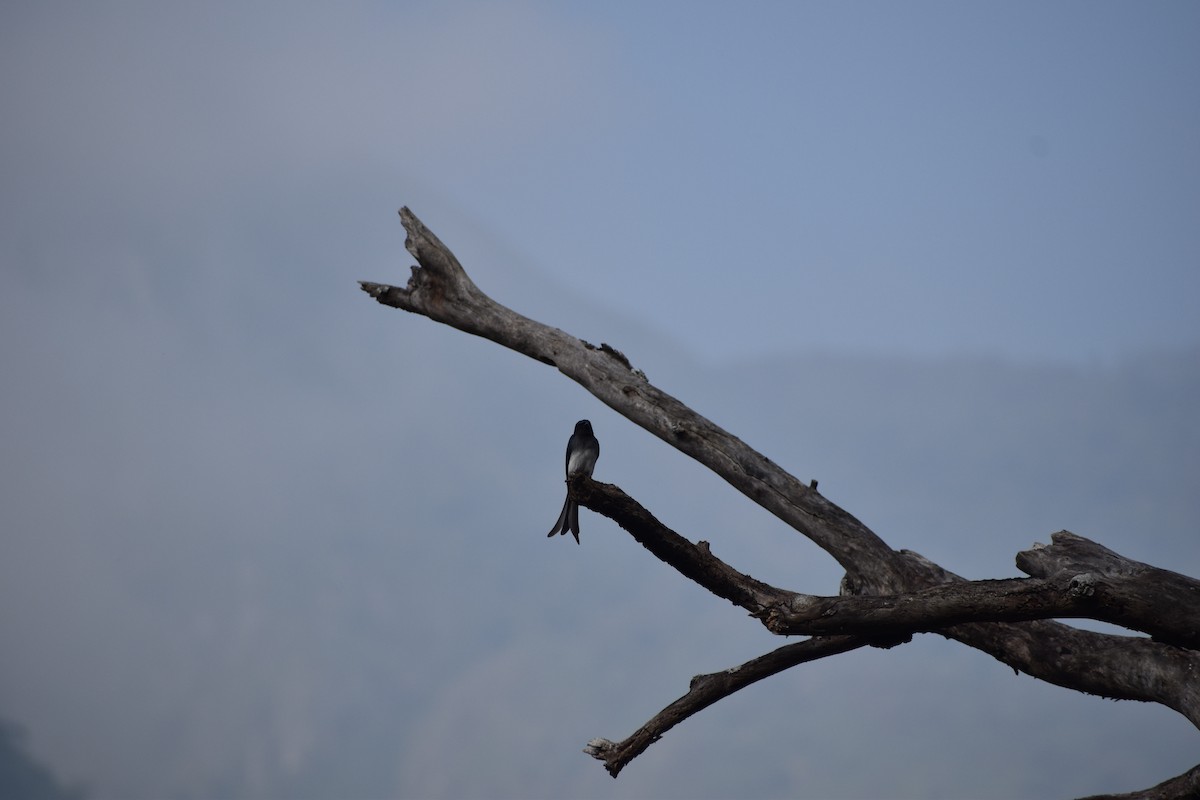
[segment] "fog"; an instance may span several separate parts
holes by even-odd
[[[89,797],[1058,797],[1147,787],[1195,764],[1197,732],[1170,710],[1077,695],[1039,682],[934,635],[801,667],[728,698],[674,730],[613,780],[580,749],[596,735],[619,740],[684,691],[691,675],[733,666],[779,645],[759,625],[656,562],[610,522],[584,511],[582,543],[545,536],[562,502],[562,449],[576,419],[591,418],[603,448],[595,477],[621,486],[669,525],[755,577],[808,593],[834,593],[841,573],[824,553],[687,459],[628,423],[551,369],[486,342],[370,301],[355,281],[405,282],[410,264],[395,209],[407,204],[454,250],[483,291],[524,314],[623,351],[649,378],[856,514],[884,538],[971,578],[1015,576],[1014,554],[1064,527],[1138,560],[1200,576],[1200,421],[1197,110],[1194,9],[1016,5],[974,8],[769,6],[739,15],[719,7],[588,10],[538,4],[353,4],[336,9],[100,3],[70,10],[20,3],[0,12],[3,183],[0,198],[0,719],[21,728],[26,755]]]

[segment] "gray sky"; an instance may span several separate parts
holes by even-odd
[[[973,578],[1011,575],[1013,553],[1065,526],[1142,560],[1198,574],[1199,379],[1200,11],[1194,4],[705,4],[367,3],[327,6],[95,2],[72,7],[8,2],[0,14],[0,365],[6,380],[0,403],[0,716],[26,725],[34,753],[99,796],[727,796],[742,786],[758,796],[963,796],[1054,796],[1145,787],[1194,763],[1196,733],[1166,711],[1069,696],[932,638],[792,674],[706,712],[659,744],[615,783],[578,751],[590,736],[621,737],[682,692],[690,674],[730,666],[774,646],[772,639],[649,560],[603,520],[586,516],[583,548],[543,538],[561,501],[561,449],[575,419],[590,416],[605,447],[596,477],[618,483],[683,531],[757,576],[807,591],[833,591],[839,574],[821,553],[543,367],[481,341],[369,303],[354,280],[405,281],[409,263],[395,209],[407,204],[451,246],[483,289],[525,314],[623,350],[657,383],[822,488],[897,546],[912,547]],[[860,746],[878,754],[877,771],[842,763]],[[1130,754],[1094,775],[1095,751]],[[927,733],[911,736],[912,716],[934,714]]]
[[[211,214],[230,220],[286,214],[275,191],[297,203],[310,191],[334,192],[359,249],[340,241],[344,268],[361,270],[395,255],[378,242],[395,233],[383,209],[407,203],[438,229],[472,227],[482,257],[499,248],[601,304],[653,324],[708,358],[806,347],[928,354],[986,352],[1021,358],[1098,359],[1200,340],[1192,299],[1200,292],[1198,105],[1194,90],[1200,13],[1190,4],[844,4],[773,3],[732,10],[725,4],[606,4],[604,10],[567,4],[368,3],[321,7],[96,3],[68,12],[12,3],[3,11],[6,191],[10,227],[36,237],[55,223],[116,233],[113,216],[215,243],[197,224]]]

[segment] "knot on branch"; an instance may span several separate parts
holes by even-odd
[[[1082,573],[1072,577],[1069,582],[1067,588],[1067,594],[1071,597],[1089,597],[1095,594],[1097,582],[1097,576],[1092,573]]]

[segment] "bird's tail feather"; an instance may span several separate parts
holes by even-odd
[[[563,534],[567,533],[570,525],[573,504],[569,497],[565,501],[561,512],[554,526],[547,535],[549,537],[559,534]],[[575,527],[577,530],[578,524],[577,520],[578,514],[577,507],[575,507]]]

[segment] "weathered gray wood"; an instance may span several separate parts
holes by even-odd
[[[1193,650],[1200,649],[1200,581],[1133,561],[1081,536],[1063,530],[1053,535],[1052,546],[1039,545],[1017,555],[1017,566],[1034,577],[1030,578],[947,583],[901,595],[878,596],[816,597],[795,594],[789,602],[773,609],[767,626],[776,633],[794,635],[870,634],[903,628],[914,631],[929,631],[966,622],[1011,622],[1042,619],[1088,618],[1120,625],[1152,636],[1157,641]]]
[[[1101,608],[1072,605],[1092,602],[1086,595],[1071,596],[1073,573],[1069,568],[1055,580],[1043,578],[969,582],[908,551],[896,553],[927,575],[927,587],[904,595],[820,597],[770,586],[723,563],[704,542],[694,545],[667,527],[617,487],[580,475],[569,482],[571,494],[584,506],[613,520],[657,557],[711,592],[748,610],[774,632],[784,634],[857,635],[870,644],[889,646],[905,642],[914,632],[934,632],[987,652],[1016,670],[1067,688],[1109,698],[1156,702],[1178,711],[1200,728],[1200,652],[1139,637],[1110,635],[1077,629],[1049,620],[1065,616],[1101,618]],[[1128,620],[1134,629],[1163,627],[1161,612],[1141,621]],[[1064,532],[1056,535],[1056,543],[1070,536],[1079,552],[1085,539]],[[1105,564],[1121,558],[1103,547]]]
[[[859,576],[859,565],[884,559],[890,548],[863,524],[726,431],[651,384],[617,349],[602,343],[599,347],[516,313],[483,294],[469,278],[456,258],[406,207],[399,212],[407,232],[406,247],[418,261],[405,288],[362,281],[362,289],[383,304],[423,315],[468,333],[487,338],[560,370],[620,414],[707,466],[741,492],[814,541],[838,561],[853,580],[877,590],[901,590],[886,571],[872,570]]]
[[[838,637],[817,637],[785,646],[733,668],[714,673],[694,676],[689,683],[689,691],[658,713],[622,742],[614,742],[601,738],[591,740],[583,751],[604,762],[606,769],[614,777],[634,758],[642,753],[670,729],[694,714],[749,685],[800,664],[843,653],[865,646],[867,641],[859,637],[842,636]]]
[[[1092,541],[1067,531],[1052,534],[1052,545],[1037,545],[1018,554],[1016,564],[1021,570],[1034,577],[1069,579],[1070,605],[1087,612],[1082,615],[1148,633],[1157,640],[1194,650],[1200,649],[1200,581],[1183,575],[1126,558]],[[1059,614],[1055,616],[1080,616],[1075,614]]]
[[[514,312],[489,298],[472,282],[454,255],[406,208],[399,213],[408,234],[406,247],[418,261],[405,288],[361,281],[362,289],[382,304],[406,310],[490,340],[557,368],[619,413],[714,471],[738,490],[823,548],[846,569],[842,598],[815,597],[766,585],[716,559],[705,544],[694,545],[668,529],[619,489],[584,478],[571,480],[570,491],[582,505],[611,517],[657,556],[691,579],[752,612],[777,633],[831,634],[786,646],[732,670],[694,680],[690,691],[621,743],[593,739],[587,751],[603,761],[613,775],[675,723],[752,682],[789,667],[867,644],[889,646],[901,643],[914,631],[933,631],[988,653],[1017,670],[1066,688],[1107,697],[1157,702],[1176,710],[1200,728],[1200,582],[1127,559],[1066,531],[1055,535],[1052,545],[1020,553],[1018,563],[1031,579],[967,582],[916,554],[892,549],[857,519],[816,492],[816,480],[806,486],[740,440],[651,384],[621,352],[607,344],[596,346]],[[1105,620],[1153,635],[1155,640],[1082,631],[1050,620],[1070,615]],[[1132,797],[1191,797],[1200,780],[1199,768]]]

